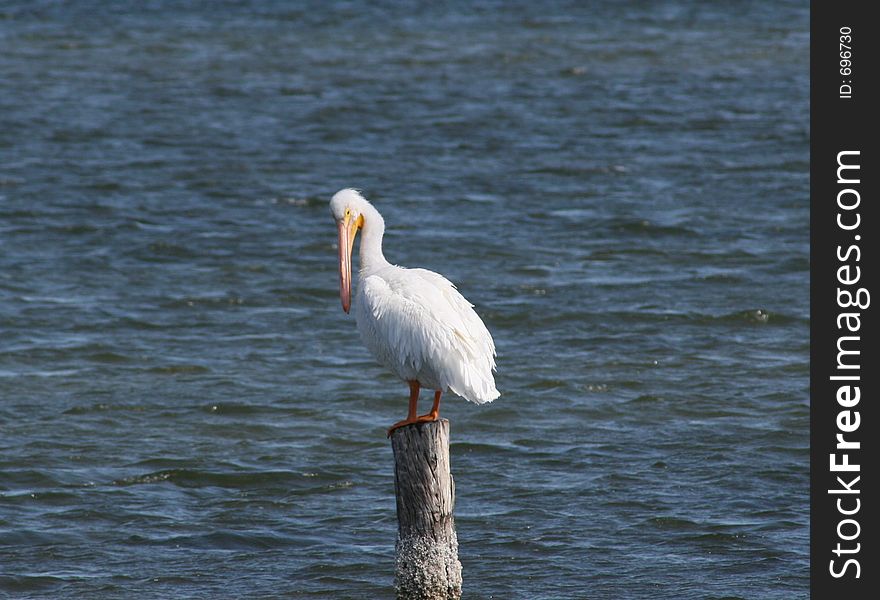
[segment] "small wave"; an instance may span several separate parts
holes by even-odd
[[[547,165],[529,169],[525,172],[533,174],[543,174],[564,177],[581,177],[592,174],[625,173],[629,171],[624,165],[609,165],[589,163],[569,163],[560,165]],[[554,211],[550,214],[562,214],[566,211]]]
[[[728,549],[733,545],[738,545],[745,542],[746,535],[742,533],[731,533],[715,531],[686,536],[685,539],[689,540],[706,547],[717,551],[720,550]]]
[[[165,375],[188,374],[202,374],[212,372],[209,368],[202,365],[190,364],[179,364],[175,365],[170,365],[153,367],[148,370],[151,373]]]
[[[60,369],[62,370],[50,371],[44,371],[40,370],[32,371],[6,370],[0,370],[0,378],[34,377],[42,378],[59,377],[63,377],[80,373],[82,369]]]
[[[117,181],[107,180],[98,180],[88,184],[88,189],[104,192],[116,192],[124,190],[125,186],[121,183]]]
[[[462,452],[466,453],[475,452],[481,453],[502,452],[508,452],[521,453],[525,450],[516,444],[508,443],[503,444],[499,443],[457,442],[452,442],[457,452]]]
[[[38,296],[24,295],[19,297],[20,300],[29,303],[43,303],[69,305],[79,305],[91,303],[95,301],[95,297],[82,297],[73,295],[69,296]]]
[[[799,322],[809,323],[809,318],[795,316],[762,308],[740,310],[720,315],[715,315],[703,313],[668,313],[667,318],[681,319],[707,325],[722,324],[740,324],[769,325],[786,325]]]
[[[694,278],[698,281],[713,283],[723,283],[727,284],[742,283],[746,281],[745,278],[740,276],[729,273],[711,273],[713,274],[702,275],[698,275]]]
[[[292,543],[290,539],[276,534],[247,534],[230,531],[218,531],[202,535],[182,536],[176,536],[160,540],[152,540],[153,543],[170,544],[176,546],[205,549],[242,550],[263,550],[286,547]]]
[[[170,480],[178,472],[174,470],[170,470],[168,471],[162,471],[129,477],[112,481],[113,485],[121,486],[125,486],[143,484],[150,484]]]
[[[151,252],[162,255],[166,255],[178,257],[188,257],[193,256],[192,250],[184,246],[169,242],[159,241],[148,244],[148,248]]]
[[[662,225],[654,223],[646,219],[635,220],[629,219],[616,219],[608,222],[608,227],[619,232],[659,237],[670,236],[699,236],[699,232],[688,227],[677,225]]]
[[[258,407],[252,405],[233,403],[218,403],[203,407],[203,411],[212,414],[225,416],[234,415],[249,415],[258,414],[262,410]]]
[[[115,404],[105,403],[95,403],[88,405],[80,405],[69,408],[62,413],[68,415],[83,415],[97,413],[119,411],[127,411],[140,412],[145,410],[145,407],[138,405]]]
[[[46,575],[0,575],[0,590],[14,593],[39,592],[45,592],[54,588],[60,588],[68,583],[64,578]]]
[[[664,401],[662,397],[648,394],[644,394],[636,397],[626,402],[629,404],[651,404]]]
[[[293,487],[301,487],[305,481],[310,485],[324,489],[337,489],[341,484],[348,483],[345,487],[350,487],[353,483],[340,480],[327,483],[319,481],[323,478],[307,478],[303,475],[289,471],[256,471],[222,472],[183,468],[185,469],[168,469],[135,475],[115,480],[111,484],[118,486],[126,486],[152,484],[167,482],[180,487],[191,488],[214,487],[237,489],[245,489],[270,485]],[[314,479],[318,479],[317,485]]]
[[[94,362],[115,364],[129,362],[131,359],[127,356],[109,351],[99,352],[91,354],[86,357],[89,360]]]
[[[526,389],[541,390],[550,390],[567,387],[568,383],[565,380],[551,379],[536,379],[526,385]]]
[[[43,505],[58,506],[67,506],[75,502],[80,499],[78,495],[72,492],[60,491],[27,491],[19,493],[0,492],[0,503],[5,504],[23,504],[32,505],[37,502]]]
[[[120,328],[130,328],[136,330],[160,330],[168,328],[168,325],[160,324],[155,323],[129,316],[123,316],[119,321]]]
[[[318,196],[281,196],[279,197],[274,197],[269,200],[269,203],[275,205],[284,205],[302,208],[324,208],[327,202],[325,198]]]
[[[772,312],[763,308],[754,308],[726,314],[719,317],[713,317],[708,320],[723,322],[741,322],[755,324],[788,324],[802,320],[796,317],[776,312]]]
[[[151,468],[155,468],[155,472],[172,470],[178,467],[183,468],[188,464],[192,464],[189,459],[162,457],[160,458],[147,458],[126,465],[126,467]]]
[[[82,223],[78,223],[76,224],[68,224],[53,226],[46,228],[49,231],[72,235],[89,234],[101,231],[100,228],[90,224]]]
[[[654,517],[647,520],[647,523],[659,529],[665,529],[685,531],[692,531],[700,528],[700,525],[690,520],[676,517],[666,516],[661,516],[659,517]]]
[[[198,306],[239,306],[245,303],[244,298],[236,294],[225,294],[223,295],[200,297],[179,297],[162,303],[161,308],[180,308],[184,307],[188,308]]]

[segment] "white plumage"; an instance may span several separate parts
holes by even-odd
[[[469,303],[448,280],[431,271],[390,266],[368,274],[362,273],[355,306],[357,325],[365,345],[381,363],[403,380],[418,380],[422,387],[449,391],[478,404],[490,402],[499,396],[493,377],[495,347],[490,334]]]
[[[359,283],[355,301],[355,316],[363,342],[379,362],[411,385],[410,412],[408,419],[395,425],[437,419],[440,392],[448,390],[474,403],[481,404],[492,401],[500,395],[494,383],[495,346],[491,335],[470,304],[447,279],[436,273],[423,269],[409,269],[389,264],[382,252],[384,221],[378,211],[355,190],[343,189],[331,199],[331,212],[336,220],[339,232],[340,289],[344,311],[350,310],[351,254],[356,233],[361,230]],[[434,412],[414,419],[419,386],[436,390]]]

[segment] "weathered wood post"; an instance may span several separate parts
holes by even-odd
[[[457,600],[461,598],[461,565],[458,559],[458,546],[454,523],[454,483],[450,472],[449,451],[449,420],[443,419],[437,421],[404,426],[392,432],[391,439],[395,462],[395,486],[398,522],[397,563],[395,584],[398,600]]]

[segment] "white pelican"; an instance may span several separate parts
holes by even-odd
[[[338,228],[340,291],[343,310],[348,313],[351,306],[351,256],[357,231],[361,230],[359,283],[355,303],[355,317],[363,342],[379,362],[409,384],[410,392],[408,416],[390,427],[388,434],[402,425],[438,420],[441,393],[448,390],[476,404],[489,403],[500,395],[494,383],[495,346],[491,335],[468,301],[460,294],[452,283],[437,273],[423,269],[408,269],[390,264],[383,255],[382,246],[385,224],[379,212],[355,189],[343,189],[333,196],[329,206]],[[417,404],[421,386],[435,391],[433,409],[428,413],[417,417]]]

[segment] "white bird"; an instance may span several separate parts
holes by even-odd
[[[438,420],[441,394],[447,390],[477,404],[491,402],[500,395],[494,383],[495,346],[491,335],[469,302],[460,294],[452,283],[437,273],[423,269],[409,269],[390,264],[383,255],[382,246],[385,224],[379,212],[355,189],[343,189],[332,196],[330,208],[338,229],[340,292],[343,310],[348,313],[351,306],[351,256],[356,235],[361,230],[359,283],[355,303],[355,315],[358,329],[365,345],[380,363],[410,385],[408,417],[390,427],[388,434],[402,425]],[[417,404],[421,386],[435,391],[433,409],[428,413],[417,417]]]

